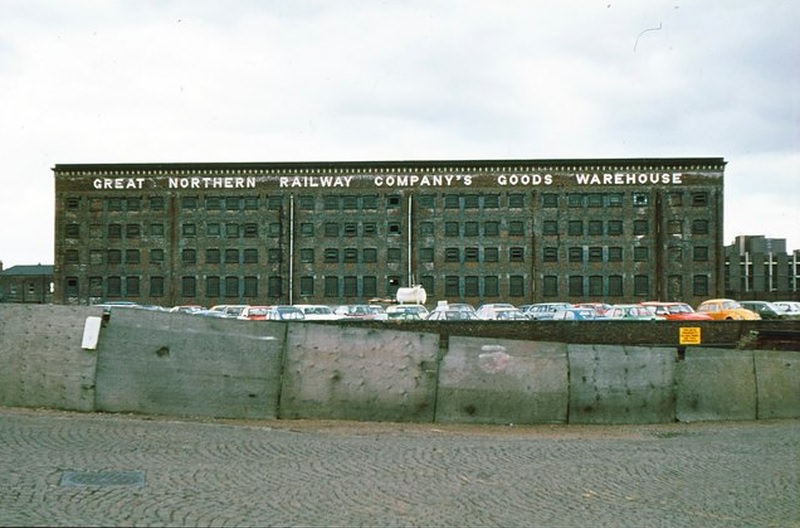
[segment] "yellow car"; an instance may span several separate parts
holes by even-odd
[[[737,301],[730,299],[710,299],[701,303],[697,308],[697,312],[707,314],[715,320],[760,320],[761,318],[757,313],[743,308]]]

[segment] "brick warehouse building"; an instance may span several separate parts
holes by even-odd
[[[725,161],[721,158],[664,158],[656,159],[498,160],[242,163],[64,164],[54,166],[56,196],[54,294],[56,303],[89,304],[112,300],[127,300],[156,305],[199,304],[357,303],[373,298],[391,298],[399,286],[423,284],[430,303],[440,299],[478,304],[486,302],[606,301],[610,303],[651,299],[697,301],[723,293],[723,180]]]

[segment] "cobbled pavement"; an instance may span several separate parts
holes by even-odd
[[[483,426],[312,421],[242,421],[77,413],[34,409],[0,408],[0,526],[404,526],[593,527],[800,527],[800,420],[623,426]],[[137,484],[63,485],[65,472],[100,472],[136,472],[144,478]]]

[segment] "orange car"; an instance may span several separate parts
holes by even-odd
[[[760,320],[761,318],[758,314],[749,310],[743,308],[737,301],[730,299],[710,299],[701,303],[697,308],[697,312],[708,314],[715,320]]]
[[[658,315],[663,317],[667,320],[688,320],[692,321],[707,320],[714,320],[709,314],[696,312],[689,304],[681,302],[671,302],[648,301],[640,303]]]

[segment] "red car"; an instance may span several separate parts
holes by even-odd
[[[690,305],[682,302],[671,302],[647,301],[639,304],[646,307],[658,315],[663,317],[667,320],[672,320],[707,321],[714,320],[708,314],[696,312]]]

